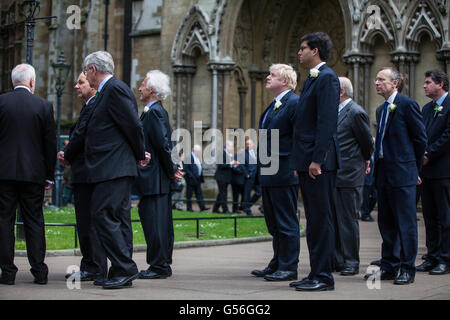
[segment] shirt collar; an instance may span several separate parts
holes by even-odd
[[[448,92],[444,93],[436,102],[436,104],[439,106],[441,106],[446,97],[447,97],[448,93]]]
[[[95,94],[93,95],[87,100],[85,104],[88,105],[91,100],[95,97]]]
[[[325,64],[326,64],[326,62],[322,62],[320,63],[311,69],[315,69],[319,70],[319,68]]]
[[[290,90],[291,92],[291,89],[287,89],[289,90],[286,90],[280,93],[275,99],[276,101],[280,101]]]
[[[349,98],[347,99],[340,104],[339,105],[339,112],[353,99]]]
[[[19,85],[15,87],[14,86],[14,90],[15,90],[19,88],[23,88],[27,90],[31,93],[31,91],[28,87],[20,85]]]
[[[399,91],[394,91],[394,93],[386,100],[389,104],[393,104],[395,99],[398,92]]]
[[[100,83],[97,91],[99,92],[101,91],[103,87],[109,79],[113,77],[112,75],[109,75]]]
[[[146,106],[150,108],[152,105],[159,101],[160,100],[154,100],[150,102],[146,105]]]

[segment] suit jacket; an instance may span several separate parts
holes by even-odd
[[[341,165],[337,172],[336,183],[336,187],[356,187],[364,185],[365,173],[365,162],[370,159],[374,148],[372,136],[370,130],[370,125],[367,113],[357,104],[352,100],[338,113],[338,124],[337,133],[339,145],[341,161]]]
[[[183,171],[185,172],[185,176],[184,176],[187,185],[195,186],[199,185],[204,182],[203,172],[199,172],[199,171],[197,166],[194,161],[194,159],[191,152],[191,162],[189,163],[184,163],[183,161]]]
[[[232,181],[232,168],[230,165],[232,162],[233,158],[224,150],[223,149],[223,154],[222,163],[217,165],[215,174],[214,178],[215,177],[216,181],[223,183],[231,183]]]
[[[298,179],[290,168],[292,142],[294,127],[295,109],[296,109],[299,97],[293,91],[289,91],[280,101],[282,106],[268,114],[263,128],[263,121],[267,112],[270,110],[270,105],[262,114],[259,121],[259,130],[263,129],[267,129],[267,150],[259,149],[263,146],[259,142],[257,151],[258,159],[258,181],[262,187],[274,187],[295,185],[299,183]],[[261,168],[269,167],[274,164],[262,164],[260,160],[261,152],[265,153],[270,157],[277,159],[278,163],[278,172],[273,175],[268,175],[262,174]],[[279,134],[279,151],[277,155],[272,149],[271,140],[272,130],[278,130]]]
[[[56,135],[53,108],[50,102],[34,95],[24,88],[17,88],[14,91],[0,95],[0,180],[5,180],[29,182],[44,185],[46,180],[54,181],[54,174],[56,162]]]
[[[421,170],[427,139],[421,113],[418,104],[413,100],[407,97],[397,93],[394,103],[397,107],[394,111],[389,113],[388,119],[386,123],[385,132],[382,144],[383,150],[384,176],[387,184],[394,187],[398,187],[416,185],[420,170]],[[383,105],[376,109],[377,126],[379,129]],[[378,185],[378,166],[379,160],[375,162],[375,180]],[[378,131],[376,139],[380,139]]]
[[[64,149],[64,158],[70,162],[72,169],[72,183],[88,183],[88,171],[85,164],[84,146],[86,135],[86,128],[93,111],[95,108],[95,98],[92,98],[87,105],[85,104],[82,109],[79,117],[76,123],[71,129],[69,143]]]
[[[171,155],[173,146],[171,138],[172,133],[172,129],[169,122],[169,117],[167,112],[163,107],[159,100],[150,106],[148,112],[142,114],[141,119],[143,125],[145,145],[145,150],[151,154],[150,162],[144,167],[138,166],[138,176],[135,182],[135,187],[138,195],[147,195],[168,194],[170,190],[171,179],[177,170],[177,165],[173,163]]]
[[[257,163],[250,163],[250,155],[249,150],[245,150],[245,164],[246,170],[245,168],[246,174],[246,178],[249,179],[253,179],[256,175],[258,170],[257,167]],[[256,154],[255,155],[256,157]]]
[[[137,161],[145,159],[145,152],[142,125],[139,119],[137,111],[137,104],[131,89],[124,83],[112,77],[106,83],[96,99],[95,105],[95,109],[86,128],[86,136],[84,150],[89,182],[94,183],[116,179],[122,177],[132,177],[137,176],[137,170],[136,165]]]
[[[321,164],[322,171],[334,171],[338,169],[340,165],[340,157],[337,136],[337,124],[340,86],[338,78],[332,69],[325,64],[319,68],[320,73],[317,78],[313,79],[308,78],[301,93],[297,108],[296,108],[292,167],[299,172],[308,172],[311,162],[316,162]]]
[[[244,185],[246,177],[247,177],[247,169],[243,160],[239,161],[238,156],[243,157],[246,155],[244,154],[240,154],[242,155],[236,155],[234,156],[234,160],[238,161],[241,163],[236,167],[232,167],[232,179],[231,184],[240,185]]]
[[[442,104],[443,110],[434,116],[434,108],[435,104],[431,102],[425,105],[422,110],[424,124],[425,124],[428,141],[426,149],[428,153],[429,163],[422,168],[422,175],[427,178],[433,179],[446,178],[450,178],[450,93],[444,100]]]

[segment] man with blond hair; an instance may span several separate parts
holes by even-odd
[[[258,150],[266,146],[267,150],[257,151],[258,155],[262,153],[270,155],[273,160],[279,162],[274,166],[280,168],[274,175],[266,175],[261,173],[264,167],[274,167],[273,163],[263,164],[258,160],[258,177],[262,190],[263,207],[265,218],[269,233],[273,236],[272,244],[274,253],[273,257],[265,269],[261,270],[252,270],[252,274],[257,277],[263,277],[268,281],[287,281],[297,279],[297,272],[300,247],[299,222],[297,216],[298,179],[290,168],[292,141],[294,129],[294,122],[295,108],[298,102],[298,96],[293,91],[296,86],[297,76],[295,70],[290,66],[283,64],[275,64],[270,67],[270,73],[266,79],[266,88],[272,95],[274,99],[267,109],[262,113],[259,123],[259,129],[267,130],[267,143],[258,144]],[[278,148],[271,145],[271,135],[279,133]],[[277,155],[275,149],[279,150]]]
[[[34,277],[34,282],[38,284],[46,284],[48,280],[48,268],[44,261],[46,249],[44,220],[42,208],[44,197],[44,189],[49,189],[54,177],[54,173],[56,161],[56,134],[52,103],[33,95],[35,84],[35,69],[29,64],[19,64],[12,71],[11,75],[14,91],[0,95],[0,267],[1,271],[0,284],[13,285],[18,268],[14,265],[14,224],[16,216],[16,209],[19,204],[23,218],[26,237],[27,254],[31,267],[31,272]]]

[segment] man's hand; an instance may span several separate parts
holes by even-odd
[[[65,161],[64,155],[64,151],[59,151],[57,154],[57,159],[60,164],[60,165],[68,167],[69,165],[70,167],[70,163],[66,160]]]
[[[419,175],[418,179],[417,184],[418,185],[422,184],[422,181]]]
[[[138,161],[138,163],[139,165],[144,167],[145,166],[150,162],[151,156],[149,152],[145,152],[145,160],[142,160]]]
[[[423,164],[424,166],[428,164],[429,162],[429,157],[428,159],[427,154],[429,153],[425,152]]]
[[[312,162],[309,167],[309,175],[312,179],[316,179],[316,176],[321,175],[321,165],[320,163]]]
[[[232,162],[232,166],[235,168],[239,166],[240,164],[237,160],[233,160]]]
[[[48,181],[46,181],[45,188],[45,190],[50,190],[52,187],[52,183]]]
[[[178,168],[178,169],[172,178],[172,180],[176,181],[180,181],[183,177],[185,174],[182,169],[183,168]]]
[[[297,178],[299,176],[297,170],[294,170],[294,174]]]
[[[371,170],[370,167],[370,160],[367,160],[365,163],[365,174],[369,174]]]

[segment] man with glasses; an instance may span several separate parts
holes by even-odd
[[[394,280],[394,284],[403,285],[413,283],[415,276],[415,261],[418,247],[417,232],[416,199],[416,184],[422,183],[419,174],[423,160],[427,139],[419,106],[415,101],[398,93],[398,85],[401,81],[401,75],[396,69],[389,67],[380,69],[375,80],[377,94],[383,97],[386,101],[376,110],[377,126],[377,132],[375,146],[375,180],[378,197],[378,218],[379,228],[382,238],[382,250],[381,269],[374,275],[365,275],[366,280],[374,277],[383,280]],[[401,254],[396,248],[399,244]]]

